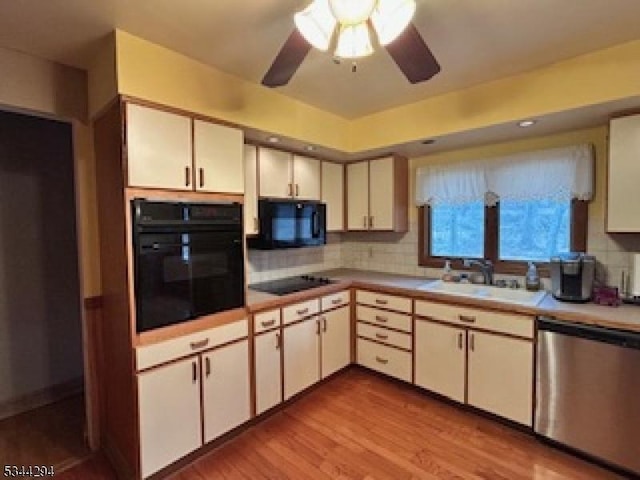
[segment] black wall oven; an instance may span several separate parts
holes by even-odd
[[[244,260],[242,226],[242,208],[241,204],[163,202],[134,199],[132,203],[133,237],[136,313],[137,332],[141,332],[186,321],[201,316],[244,306],[245,302]]]

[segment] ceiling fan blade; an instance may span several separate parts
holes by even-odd
[[[311,46],[295,28],[286,41],[262,80],[262,85],[269,87],[276,87],[286,85],[295,73],[310,50]]]
[[[413,23],[410,23],[397,39],[386,46],[386,49],[408,80],[413,84],[428,80],[441,70],[440,66]]]

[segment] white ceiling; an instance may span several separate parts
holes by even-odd
[[[594,50],[640,38],[640,0],[418,0],[418,10],[414,21],[441,65],[442,72],[426,83],[411,86],[383,50],[359,62],[357,74],[351,73],[350,64],[335,65],[329,54],[312,51],[289,85],[278,89],[284,94],[348,118],[353,118],[384,109],[524,71]],[[0,47],[10,48],[78,67],[86,67],[97,42],[116,27],[251,81],[258,83],[293,28],[292,14],[306,6],[308,0],[3,0],[0,5]]]

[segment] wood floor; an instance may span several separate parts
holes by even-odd
[[[354,367],[342,373],[220,448],[195,462],[173,476],[175,480],[234,479],[268,479],[272,480],[335,479],[389,480],[440,479],[507,480],[531,479],[542,480],[612,480],[620,477],[539,442],[535,438],[476,414],[465,411],[425,395],[414,389]],[[68,480],[113,478],[99,458],[82,469],[71,470],[59,477]]]
[[[85,440],[85,419],[84,399],[83,395],[77,395],[52,404],[9,418],[0,421],[0,467],[7,465],[26,465],[53,466],[57,471],[79,462],[86,458],[90,452]]]

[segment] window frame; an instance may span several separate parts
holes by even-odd
[[[528,261],[499,260],[498,256],[499,236],[499,202],[494,206],[485,206],[484,253],[484,258],[489,260],[494,264],[494,272],[504,274],[525,275],[528,267]],[[452,268],[458,270],[473,270],[463,266],[462,258],[430,256],[431,207],[427,205],[418,207],[419,228],[418,255],[418,265],[423,267],[438,268],[443,268],[446,260],[450,260]],[[586,252],[587,242],[588,202],[574,199],[571,203],[571,219],[570,250],[580,252]],[[549,262],[536,262],[540,276],[546,277],[550,276],[549,267]]]

